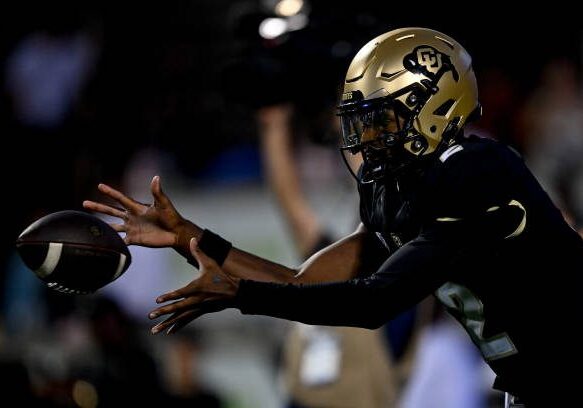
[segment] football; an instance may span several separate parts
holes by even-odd
[[[21,233],[16,242],[16,248],[24,263],[29,268],[52,289],[68,294],[89,294],[120,277],[127,269],[131,262],[131,256],[126,244],[114,229],[98,217],[81,211],[67,210],[49,214],[34,222]]]

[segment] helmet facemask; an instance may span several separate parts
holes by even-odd
[[[400,101],[385,97],[353,104],[344,105],[339,107],[338,115],[341,121],[343,143],[340,150],[346,163],[346,154],[361,154],[364,163],[360,179],[353,174],[361,183],[370,183],[381,179],[388,175],[397,173],[411,163],[414,157],[403,146],[410,142],[416,144],[420,153],[423,148],[413,127],[414,112],[404,107]]]

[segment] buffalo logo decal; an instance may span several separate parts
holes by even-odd
[[[459,79],[459,74],[453,65],[449,56],[441,52],[430,46],[424,45],[415,48],[411,53],[406,55],[403,62],[406,69],[415,73],[420,73],[430,78],[436,84],[444,73],[451,71],[454,79],[457,83]]]

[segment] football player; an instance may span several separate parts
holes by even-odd
[[[362,155],[363,163],[357,175],[362,225],[353,233],[317,253],[297,268],[288,268],[232,247],[225,239],[182,218],[162,191],[157,176],[152,180],[153,205],[146,206],[103,184],[98,188],[119,203],[124,209],[87,201],[84,207],[123,219],[115,228],[125,234],[126,243],[155,247],[172,246],[202,269],[201,276],[182,288],[160,296],[150,318],[167,317],[152,328],[153,333],[175,331],[201,315],[233,307],[245,314],[260,314],[320,325],[340,325],[376,328],[432,293],[460,322],[497,376],[494,387],[519,397],[529,406],[547,406],[577,400],[574,375],[582,365],[577,326],[582,323],[578,294],[582,285],[579,271],[583,262],[583,240],[567,223],[516,152],[497,141],[464,135],[463,126],[480,115],[477,85],[469,54],[457,41],[442,33],[423,28],[396,29],[374,38],[359,51],[348,68],[338,113],[343,127],[344,154]]]

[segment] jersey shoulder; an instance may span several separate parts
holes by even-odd
[[[508,201],[516,183],[517,167],[522,160],[514,151],[504,144],[494,140],[476,137],[469,137],[461,142],[453,145],[443,152],[435,161],[433,170],[428,180],[431,199],[437,208],[446,209],[456,209],[456,212],[479,212]]]
[[[508,145],[495,140],[471,135],[463,140],[459,143],[453,145],[440,154],[437,166],[441,168],[444,173],[454,172],[470,178],[485,172],[490,175],[503,173],[508,171],[508,167],[523,161],[519,153]]]

